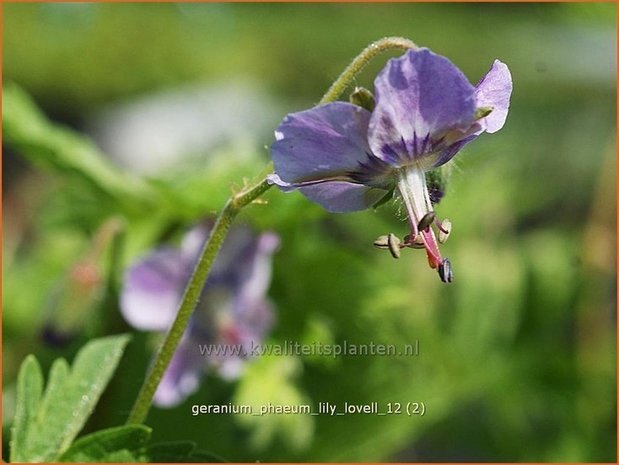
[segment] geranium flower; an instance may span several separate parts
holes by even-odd
[[[375,80],[376,105],[372,112],[351,103],[333,102],[286,116],[275,132],[276,142],[271,146],[275,173],[269,179],[284,191],[299,190],[308,198],[332,212],[350,212],[369,208],[386,199],[393,193],[399,195],[407,212],[410,233],[402,242],[390,236],[378,245],[390,248],[397,258],[401,247],[422,247],[426,250],[430,267],[437,269],[444,283],[452,280],[451,266],[448,259],[442,258],[432,225],[441,230],[441,224],[436,218],[433,206],[443,194],[439,186],[433,185],[430,193],[425,173],[450,161],[462,147],[484,132],[494,133],[502,127],[506,119],[512,88],[511,75],[506,65],[497,60],[474,88],[463,73],[446,58],[425,49],[408,50],[401,58],[390,60]]]
[[[266,294],[270,283],[272,256],[279,244],[279,238],[274,233],[264,233],[256,237],[249,228],[240,227],[230,230],[201,294],[200,302],[191,319],[188,327],[154,396],[154,404],[167,408],[176,405],[197,390],[202,373],[210,367],[216,369],[219,375],[227,379],[233,379],[239,376],[252,347],[261,343],[273,324],[273,311]],[[120,304],[121,311],[126,321],[137,329],[149,331],[167,331],[172,324],[185,288],[210,228],[203,225],[194,228],[184,237],[180,248],[165,247],[155,250],[132,265],[124,275]],[[202,353],[200,345],[215,348],[209,353]]]

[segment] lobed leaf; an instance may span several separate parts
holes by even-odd
[[[150,438],[151,433],[151,429],[142,425],[125,425],[123,426],[106,429],[87,435],[79,439],[60,457],[59,461],[64,462],[113,462],[122,457],[123,461],[136,462],[139,451],[143,448]]]
[[[170,442],[160,443],[153,444],[146,448],[140,458],[145,462],[160,463],[164,462],[168,463],[172,462],[179,463],[220,463],[226,461],[215,454],[197,449],[196,444],[190,441],[174,441]]]
[[[126,335],[101,338],[87,343],[78,353],[71,369],[65,360],[59,359],[53,363],[45,392],[42,396],[43,380],[40,367],[34,356],[29,356],[22,365],[18,378],[18,387],[15,425],[12,438],[11,461],[22,462],[48,462],[57,460],[69,447],[89,417],[115,370],[130,336]]]
[[[21,451],[25,450],[28,442],[28,426],[34,422],[40,404],[43,388],[43,377],[40,365],[33,355],[29,355],[22,364],[18,375],[17,384],[17,393],[16,410],[14,424],[12,431],[12,446],[10,456],[10,462],[19,462],[24,461]]]

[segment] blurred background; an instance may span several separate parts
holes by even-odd
[[[192,439],[201,447],[233,461],[616,461],[616,8],[612,3],[496,4],[3,4],[3,249],[3,451],[14,412],[15,376],[26,354],[35,353],[47,370],[54,357],[71,357],[89,337],[132,331],[117,311],[123,269],[155,245],[176,242],[186,228],[220,209],[232,188],[257,175],[269,159],[273,130],[286,113],[312,107],[351,58],[369,43],[384,36],[404,36],[449,58],[476,84],[496,57],[510,66],[515,87],[507,124],[498,134],[482,136],[460,153],[438,216],[451,218],[454,230],[443,250],[454,266],[454,283],[446,287],[430,269],[422,252],[408,251],[397,261],[371,245],[376,236],[392,231],[404,235],[407,228],[395,205],[348,215],[330,215],[297,193],[267,192],[267,205],[254,205],[244,210],[238,222],[279,232],[283,244],[275,259],[270,296],[276,307],[276,325],[267,342],[380,343],[402,345],[419,341],[421,352],[417,357],[263,357],[252,361],[240,381],[228,382],[211,373],[203,381],[200,391],[175,409],[153,409],[148,421],[156,440]],[[253,403],[402,403],[425,402],[425,416],[191,416],[192,404]],[[123,424],[160,335],[136,332],[117,373],[85,431]],[[103,164],[93,160],[94,146],[83,151],[73,132],[54,132],[33,106],[33,101],[51,119],[92,140],[108,159]],[[393,53],[378,57],[356,80],[371,89],[374,77]],[[96,272],[96,285],[84,278],[82,265]],[[155,190],[160,201],[154,206],[147,196]]]

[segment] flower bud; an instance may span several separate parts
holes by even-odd
[[[40,334],[45,343],[53,347],[61,348],[69,344],[81,335],[88,332],[99,321],[96,317],[106,293],[106,278],[109,272],[104,265],[108,254],[117,253],[115,249],[118,245],[123,228],[122,221],[116,217],[112,217],[104,222],[97,231],[85,256],[73,263],[56,285],[52,293],[47,300],[47,313],[43,327]]]
[[[350,94],[349,99],[350,103],[361,107],[371,112],[375,109],[375,101],[374,96],[371,91],[363,87],[355,87],[354,91]]]

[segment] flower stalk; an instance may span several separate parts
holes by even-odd
[[[229,198],[219,215],[211,232],[203,248],[184,293],[174,321],[156,355],[150,367],[127,420],[127,424],[143,424],[151,407],[154,395],[187,327],[191,316],[197,305],[201,292],[219,251],[235,218],[241,210],[266,192],[273,185],[267,179],[265,174],[260,181],[243,189]],[[338,99],[354,79],[371,60],[383,51],[417,49],[416,45],[410,40],[398,37],[387,37],[370,44],[355,58],[335,81],[321,99],[320,104],[332,102]],[[274,170],[272,162],[265,169],[269,174]]]

